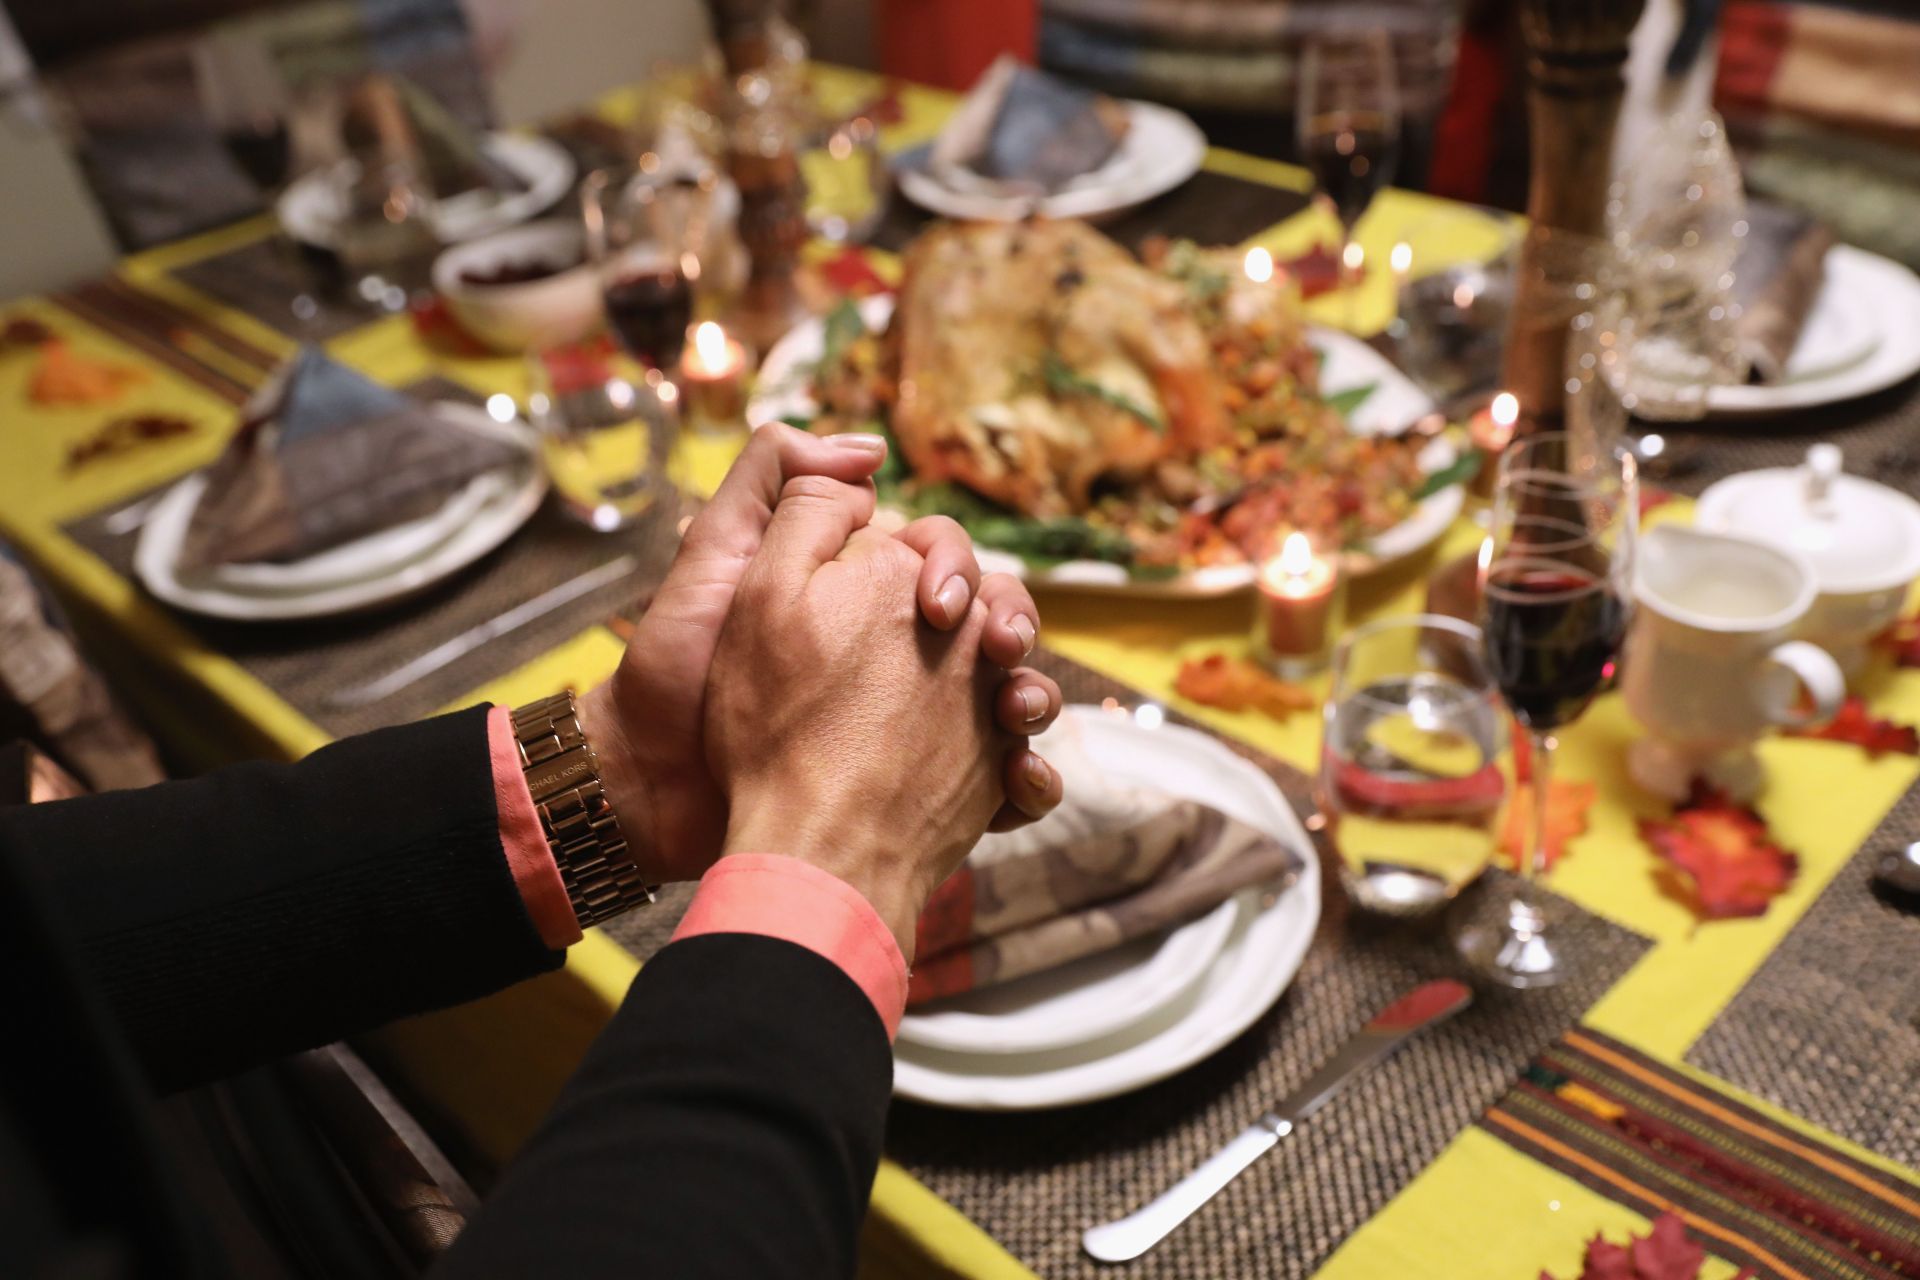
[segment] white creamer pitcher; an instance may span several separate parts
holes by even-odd
[[[1763,780],[1752,743],[1769,727],[1820,723],[1837,713],[1846,690],[1843,675],[1832,657],[1815,645],[1792,638],[1816,599],[1817,583],[1811,566],[1797,553],[1747,538],[1664,524],[1642,535],[1635,582],[1636,616],[1624,651],[1623,693],[1630,710],[1650,733],[1629,750],[1630,773],[1645,789],[1679,800],[1698,777],[1740,801],[1751,799]]]

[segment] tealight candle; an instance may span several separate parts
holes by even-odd
[[[1468,435],[1479,456],[1480,464],[1471,486],[1474,496],[1484,499],[1490,497],[1493,491],[1500,457],[1514,438],[1519,412],[1518,398],[1510,392],[1502,391],[1494,396],[1490,404],[1473,415],[1468,425]]]
[[[744,426],[748,357],[743,343],[732,337],[715,321],[703,321],[695,326],[680,360],[679,375],[683,398],[683,417],[699,431],[718,432],[737,430]]]
[[[1336,555],[1317,553],[1306,533],[1294,531],[1284,539],[1279,554],[1262,566],[1257,579],[1257,611],[1255,631],[1255,656],[1286,679],[1292,679],[1318,671],[1326,665],[1343,622],[1345,581]]]

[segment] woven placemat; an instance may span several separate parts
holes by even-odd
[[[1696,495],[1716,480],[1739,472],[1766,467],[1793,467],[1802,464],[1810,444],[1829,441],[1844,449],[1846,470],[1920,497],[1920,379],[1911,379],[1886,391],[1844,403],[1762,418],[1715,420],[1694,424],[1642,424],[1642,429],[1660,432],[1671,446],[1668,456],[1646,468],[1648,482],[1681,493]]]
[[[1203,170],[1174,190],[1098,224],[1101,231],[1136,252],[1141,241],[1154,234],[1176,234],[1206,245],[1235,244],[1269,229],[1307,206],[1309,198],[1297,192]],[[899,253],[934,217],[895,192],[882,221],[869,242],[875,247]]]
[[[1081,1229],[1134,1209],[1208,1155],[1306,1076],[1374,1011],[1422,980],[1458,973],[1443,929],[1383,925],[1350,915],[1323,850],[1325,892],[1319,932],[1298,976],[1280,1003],[1222,1051],[1168,1081],[1106,1102],[1040,1112],[982,1115],[897,1102],[889,1123],[888,1154],[1042,1276],[1112,1276],[1080,1252]],[[1647,940],[1567,904],[1567,943],[1581,960],[1568,984],[1543,993],[1480,992],[1474,1007],[1359,1081],[1125,1275],[1198,1278],[1307,1276],[1509,1086],[1526,1062],[1563,1032],[1641,956]],[[643,958],[664,943],[685,906],[685,889],[655,907],[606,926],[612,938]],[[1069,702],[1140,701],[1137,691],[1044,652],[1035,661],[1059,681]],[[1228,743],[1275,778],[1296,809],[1311,810],[1309,779],[1250,748]],[[1484,891],[1499,892],[1506,877],[1493,872]]]
[[[300,248],[276,231],[172,270],[173,278],[287,336],[307,342],[323,342],[384,317],[380,313],[334,296],[314,265],[302,260]],[[313,310],[302,316],[293,309],[296,297],[310,301]]]
[[[1920,786],[1907,792],[1871,837],[1837,875],[1687,1054],[1688,1061],[1825,1129],[1911,1167],[1920,1167],[1920,1110],[1914,1095],[1920,1080],[1920,915],[1904,914],[1877,898],[1868,886],[1876,853],[1920,837]]]
[[[232,623],[173,613],[182,625],[268,686],[285,701],[331,735],[340,736],[421,718],[545,653],[597,622],[642,608],[668,567],[679,545],[679,520],[694,509],[693,498],[661,504],[635,526],[611,535],[588,530],[565,515],[550,497],[526,526],[490,555],[431,589],[394,606],[342,618],[281,623]],[[633,574],[588,592],[376,702],[355,708],[332,705],[328,699],[343,685],[374,679],[572,579],[630,553],[638,562]],[[105,527],[111,512],[100,512],[66,526],[65,533],[129,579],[138,532],[116,535]],[[453,384],[434,380],[407,388],[417,398],[472,398]]]

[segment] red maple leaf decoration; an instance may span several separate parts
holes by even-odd
[[[1920,614],[1896,620],[1878,639],[1879,647],[1891,654],[1897,666],[1920,667]]]
[[[815,269],[821,279],[841,295],[864,296],[890,291],[891,287],[876,271],[867,255],[858,248],[848,247],[819,263]]]
[[[1663,1212],[1654,1221],[1647,1237],[1630,1236],[1626,1246],[1610,1243],[1597,1233],[1588,1244],[1579,1280],[1696,1280],[1707,1258],[1705,1250],[1686,1233],[1682,1218],[1671,1212]],[[1750,1268],[1745,1268],[1733,1280],[1750,1280],[1756,1273]],[[1549,1273],[1542,1271],[1540,1280],[1554,1280]]]
[[[1871,759],[1890,753],[1920,756],[1920,730],[1891,720],[1870,716],[1861,697],[1848,696],[1834,719],[1819,728],[1790,729],[1783,732],[1790,736],[1850,743],[1864,749]]]
[[[1299,284],[1302,299],[1309,299],[1334,290],[1340,286],[1341,277],[1339,259],[1324,244],[1316,244],[1304,253],[1280,264]]]
[[[1665,820],[1641,819],[1638,832],[1659,856],[1667,859],[1680,894],[1706,919],[1754,917],[1764,914],[1771,901],[1791,885],[1798,869],[1798,857],[1773,841],[1763,819],[1753,810],[1733,804],[1723,793],[1698,787],[1692,799]]]
[[[1677,495],[1672,491],[1654,485],[1642,484],[1638,491],[1638,514],[1643,521],[1650,513],[1658,508],[1674,501]]]

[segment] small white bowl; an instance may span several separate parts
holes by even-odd
[[[435,259],[432,282],[460,326],[486,345],[502,353],[522,353],[579,340],[601,324],[603,311],[596,270],[585,259],[582,227],[570,219],[551,219],[523,225],[446,249]],[[504,266],[531,262],[576,264],[553,275],[521,283],[480,285],[464,279],[468,273],[487,273]]]

